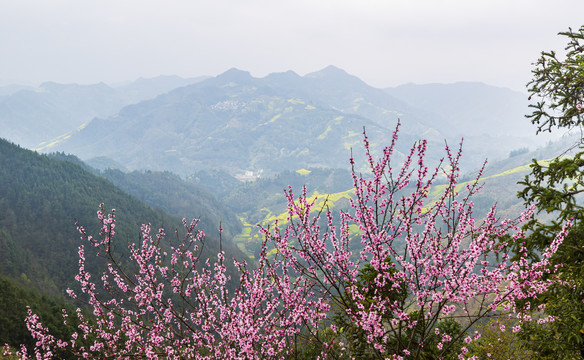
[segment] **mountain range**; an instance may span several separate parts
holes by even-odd
[[[137,237],[141,225],[146,222],[169,229],[181,228],[181,218],[201,218],[200,227],[209,234],[203,257],[213,258],[219,249],[218,226],[223,227],[222,246],[228,257],[247,258],[251,265],[262,247],[255,223],[266,224],[286,216],[283,189],[290,184],[296,193],[306,184],[309,195],[328,199],[331,210],[348,209],[352,186],[348,157],[355,157],[358,171],[366,167],[362,147],[364,127],[375,156],[389,143],[399,118],[400,134],[396,154],[398,164],[413,143],[423,138],[429,141],[428,159],[435,163],[443,154],[444,141],[454,146],[464,137],[462,182],[473,180],[472,170],[478,168],[486,157],[492,159],[484,174],[484,189],[474,199],[476,214],[479,218],[496,202],[502,217],[515,217],[524,206],[516,197],[517,183],[528,171],[531,158],[545,159],[557,156],[570,140],[546,144],[550,139],[537,135],[523,115],[528,109],[525,94],[478,83],[407,85],[383,89],[374,88],[337,67],[331,66],[302,76],[290,71],[257,78],[242,70],[232,69],[218,76],[187,79],[171,76],[140,80],[119,86],[45,83],[38,88],[18,86],[0,87],[0,136],[11,141],[0,139],[0,298],[0,322],[11,325],[0,330],[0,343],[20,344],[27,331],[13,314],[25,314],[27,302],[54,304],[38,294],[49,295],[62,301],[64,288],[74,286],[79,240],[75,219],[95,234],[100,229],[94,214],[99,204],[118,209],[118,246],[121,250]],[[60,311],[56,304],[45,311],[55,316]],[[87,263],[91,272],[99,268],[99,262]],[[235,276],[232,264],[227,271]]]
[[[148,100],[138,101],[138,95],[132,98],[135,104],[127,105],[129,100],[104,101],[113,97],[96,96],[93,110],[62,127],[56,126],[66,123],[64,114],[57,122],[48,111],[45,116],[54,120],[40,121],[40,116],[27,116],[28,126],[12,120],[0,120],[12,124],[0,134],[27,147],[17,140],[33,128],[42,129],[45,124],[56,131],[40,131],[45,137],[37,148],[47,152],[60,151],[74,154],[98,168],[121,168],[125,170],[168,170],[185,177],[205,169],[222,169],[240,177],[274,174],[284,170],[312,167],[347,168],[351,150],[355,159],[362,160],[362,133],[365,128],[374,151],[379,151],[391,138],[398,119],[401,123],[398,157],[420,138],[428,139],[431,149],[429,157],[437,160],[446,140],[453,146],[465,138],[463,164],[466,169],[477,168],[485,158],[504,159],[511,151],[526,147],[533,149],[546,142],[540,137],[534,137],[535,132],[523,115],[527,108],[527,97],[521,93],[477,83],[418,85],[410,84],[388,89],[376,89],[333,65],[318,71],[301,76],[291,71],[271,74],[263,78],[255,78],[245,71],[233,69],[215,77],[206,78],[168,91]],[[83,88],[84,91],[106,91],[108,87],[103,84]],[[13,100],[24,93],[31,97],[31,91],[19,91],[7,98]],[[48,133],[58,133],[62,136],[46,139]],[[132,85],[134,95],[141,84],[137,82]],[[11,109],[18,109],[17,105],[11,103]],[[122,93],[124,88],[118,88],[115,92]]]
[[[100,202],[130,196],[147,208],[155,208],[177,217],[201,217],[204,229],[213,234],[222,222],[225,240],[242,237],[255,223],[265,221],[282,211],[281,190],[287,185],[310,185],[309,191],[343,194],[350,189],[348,158],[353,154],[359,171],[365,164],[361,145],[364,127],[375,154],[390,141],[398,119],[401,124],[397,152],[397,162],[415,141],[425,137],[430,143],[429,157],[432,162],[444,156],[444,140],[452,144],[465,137],[463,166],[468,171],[479,167],[485,157],[505,159],[505,165],[492,166],[484,200],[485,206],[515,197],[517,176],[526,172],[531,149],[544,141],[532,134],[531,126],[522,116],[527,109],[525,96],[518,92],[477,83],[408,85],[378,90],[335,66],[301,76],[291,71],[256,78],[244,71],[232,69],[216,77],[189,79],[166,77],[138,80],[132,83],[113,87],[103,84],[81,86],[46,83],[39,89],[11,87],[0,93],[0,120],[4,125],[1,135],[27,136],[28,128],[43,142],[42,151],[51,152],[49,159],[72,163],[87,173],[108,182],[117,195],[100,195],[92,190],[105,185],[91,185],[95,180],[77,181],[75,193],[88,194],[94,207]],[[80,200],[72,197],[43,200],[46,196],[30,191],[43,186],[23,179],[18,189],[4,185],[21,181],[7,178],[8,162],[4,168],[3,192],[0,201],[7,202],[1,221],[14,224],[17,218],[50,218],[51,204],[67,204],[62,216],[75,216],[89,205],[79,205]],[[33,216],[14,212],[22,206],[16,203],[32,204],[34,196],[43,201],[42,212]],[[6,226],[3,252],[9,252],[18,234]],[[72,194],[66,187],[49,194]],[[18,266],[7,265],[5,270],[15,268],[14,276],[19,276]],[[241,182],[259,177],[267,179],[254,183]],[[17,257],[7,255],[11,264],[18,264]],[[46,140],[59,131],[66,135]],[[151,214],[141,221],[160,218]],[[27,165],[22,165],[17,174],[23,174]],[[514,200],[501,208],[516,206]],[[23,146],[34,143],[31,136]],[[13,194],[29,198],[12,199]],[[50,175],[67,183],[60,175]],[[508,192],[500,192],[503,183]],[[65,185],[52,184],[50,189]],[[499,174],[514,174],[510,178]],[[238,246],[245,251],[247,244]]]
[[[61,84],[50,82],[44,83],[37,88],[14,85],[0,87],[0,137],[7,139],[22,146],[33,149],[42,149],[50,145],[52,141],[66,138],[73,131],[82,127],[96,117],[105,117],[113,115],[125,106],[149,99],[178,87],[194,83],[205,79],[205,77],[188,79],[184,79],[177,76],[161,76],[156,78],[148,79],[142,78],[130,83],[112,87],[103,83],[89,85]]]

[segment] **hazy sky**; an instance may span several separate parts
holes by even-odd
[[[393,86],[408,82],[422,83],[437,82],[476,81],[522,90],[530,77],[531,66],[542,50],[562,49],[566,42],[556,33],[584,25],[584,0],[362,0],[356,1],[330,0],[205,0],[0,0],[0,84],[25,82],[35,84],[46,81],[87,83],[104,82],[113,83],[166,74],[175,74],[185,77],[219,74],[234,66],[260,77],[275,72],[293,70],[302,75],[333,64],[377,87]]]

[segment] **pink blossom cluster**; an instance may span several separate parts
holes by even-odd
[[[79,227],[84,239],[97,248],[110,261],[99,279],[99,285],[85,269],[85,250],[83,244],[79,248],[79,272],[76,277],[81,289],[81,294],[68,290],[70,296],[88,303],[94,311],[91,317],[84,316],[81,310],[76,311],[80,325],[69,341],[56,340],[42,325],[37,316],[29,311],[26,324],[37,342],[34,358],[52,358],[57,351],[67,351],[81,358],[104,358],[227,359],[281,358],[292,349],[291,342],[306,324],[315,329],[330,309],[329,304],[313,294],[310,281],[287,275],[287,261],[268,262],[267,256],[262,256],[256,269],[248,270],[246,262],[236,263],[241,271],[239,286],[233,293],[229,293],[223,252],[217,254],[218,260],[213,264],[200,262],[201,249],[204,244],[204,233],[195,229],[197,221],[184,225],[187,232],[184,240],[175,246],[169,245],[163,229],[153,236],[149,225],[142,226],[142,243],[129,245],[130,259],[134,268],[131,273],[118,262],[111,251],[112,234],[115,223],[114,213],[105,216],[101,209],[97,214],[103,225],[99,240],[94,239]],[[30,358],[25,348],[17,352],[23,359]]]
[[[514,314],[522,321],[530,320],[525,308],[516,305],[542,294],[551,284],[549,260],[567,234],[567,225],[538,262],[530,262],[524,252],[511,261],[510,245],[525,240],[520,225],[533,215],[533,209],[528,209],[515,221],[498,221],[494,206],[481,222],[474,218],[472,198],[480,189],[481,170],[475,180],[467,184],[459,184],[461,149],[455,154],[446,146],[447,158],[431,171],[425,164],[427,145],[423,140],[413,146],[402,165],[394,169],[391,160],[396,151],[399,123],[390,145],[385,148],[379,161],[374,159],[365,132],[364,145],[371,174],[363,177],[353,169],[354,194],[350,211],[340,211],[336,217],[326,206],[316,208],[316,199],[310,201],[305,187],[297,198],[290,187],[286,192],[288,215],[286,222],[259,228],[264,238],[258,264],[252,268],[244,261],[233,261],[241,274],[235,291],[229,292],[224,253],[220,251],[214,264],[200,259],[205,240],[203,232],[196,230],[196,220],[189,224],[183,220],[186,235],[181,243],[172,243],[162,229],[152,236],[150,225],[143,225],[141,243],[129,245],[131,266],[124,266],[113,252],[115,213],[97,212],[102,225],[99,239],[93,238],[80,226],[81,235],[109,261],[105,270],[97,280],[85,270],[85,248],[79,246],[79,272],[76,277],[82,293],[67,291],[72,297],[87,302],[93,311],[90,317],[77,310],[80,325],[70,340],[56,340],[30,311],[26,320],[37,343],[32,356],[23,349],[15,352],[23,358],[49,358],[58,351],[68,351],[82,358],[257,359],[284,359],[296,352],[299,345],[316,344],[320,357],[341,358],[352,354],[356,342],[335,319],[342,316],[360,333],[369,353],[381,358],[395,359],[418,358],[430,350],[438,359],[452,350],[457,342],[464,344],[457,350],[461,359],[467,357],[468,347],[481,336],[467,331],[478,320],[487,316]],[[438,324],[445,319],[455,319],[461,326],[457,333],[441,331]],[[371,282],[362,281],[362,271],[367,264],[375,274]],[[439,178],[446,180],[441,189],[436,183]],[[359,235],[351,231],[356,225]]]

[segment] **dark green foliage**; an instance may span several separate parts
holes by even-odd
[[[99,171],[81,160],[76,156],[71,154],[66,154],[63,152],[55,152],[53,153],[47,154],[48,157],[56,160],[69,162],[77,165],[89,172],[94,174],[99,175]]]
[[[563,265],[560,269],[559,278],[567,283],[556,283],[549,292],[531,302],[531,306],[535,308],[541,304],[545,304],[545,313],[557,317],[555,321],[543,324],[526,324],[521,333],[522,338],[528,341],[529,347],[543,359],[574,359],[581,358],[580,351],[584,349],[584,225],[579,225],[572,229],[557,252],[552,258],[552,266]]]
[[[570,233],[556,254],[552,258],[552,265],[560,265],[558,277],[568,282],[566,285],[558,283],[544,296],[534,300],[533,305],[546,304],[545,313],[559,317],[555,322],[540,325],[533,323],[526,327],[523,333],[531,349],[537,353],[540,358],[567,359],[581,358],[580,352],[584,345],[584,250],[584,210],[580,193],[584,192],[584,151],[581,138],[579,142],[549,162],[540,162],[533,160],[530,173],[520,184],[524,187],[518,194],[528,204],[534,204],[540,214],[548,214],[552,221],[546,221],[539,219],[530,221],[526,227],[533,233],[525,244],[534,258],[549,244],[567,221],[571,221],[574,225]],[[533,113],[527,116],[538,128],[538,132],[550,132],[555,129],[569,129],[583,126],[584,73],[584,26],[575,32],[571,30],[559,34],[568,38],[565,58],[560,58],[554,51],[543,52],[535,67],[529,89],[532,98],[538,101],[531,106]]]
[[[142,172],[136,171],[128,173],[109,167],[102,171],[92,168],[75,156],[62,153],[52,153],[47,156],[58,160],[70,162],[78,165],[90,172],[111,181],[114,185],[130,195],[134,196],[153,208],[161,209],[168,214],[183,218],[190,222],[194,218],[200,219],[198,228],[203,230],[212,235],[216,235],[221,222],[223,230],[223,240],[228,240],[241,231],[241,225],[235,214],[220,203],[212,193],[167,171],[163,172],[149,171]],[[213,178],[213,183],[220,183],[222,179],[218,176]],[[228,174],[221,172],[220,176],[231,178]],[[232,178],[237,184],[241,184],[237,179]]]
[[[18,147],[0,139],[0,243],[4,258],[0,266],[2,273],[13,278],[28,280],[44,293],[56,296],[63,296],[66,288],[74,283],[74,275],[77,270],[77,248],[81,244],[80,237],[75,225],[76,220],[92,234],[98,234],[99,225],[95,215],[100,203],[104,202],[107,208],[118,208],[118,249],[125,249],[127,241],[135,241],[142,222],[151,221],[154,226],[166,225],[173,229],[180,226],[180,220],[155,211],[137,199],[125,193],[106,180],[95,176],[75,164],[55,160]]]
[[[106,209],[116,208],[117,227],[114,248],[122,264],[126,262],[125,256],[128,242],[139,242],[139,232],[143,222],[151,222],[154,230],[163,226],[171,238],[175,229],[182,229],[181,219],[153,209],[136,198],[124,192],[105,179],[94,175],[75,164],[65,161],[58,161],[22,148],[0,139],[0,272],[14,282],[45,295],[65,300],[65,289],[77,287],[74,277],[78,270],[78,245],[86,244],[87,270],[98,276],[104,263],[96,257],[91,247],[81,240],[75,225],[76,219],[92,236],[99,236],[99,225],[96,215],[100,203],[104,201]],[[202,259],[213,258],[219,250],[219,242],[212,235],[206,237]],[[245,256],[233,245],[224,242],[223,247],[227,259],[234,257],[241,259]],[[0,322],[2,331],[19,333],[11,327],[19,321]],[[237,280],[232,261],[226,261],[228,275]],[[54,316],[59,317],[60,309],[55,309]],[[22,312],[16,312],[23,322]],[[3,312],[0,316],[9,316]]]
[[[584,191],[584,161],[581,157],[584,153],[580,152],[570,157],[559,157],[552,160],[547,164],[543,164],[534,159],[531,166],[531,173],[524,178],[519,184],[524,186],[518,195],[528,204],[534,204],[539,211],[554,215],[554,219],[549,223],[543,223],[537,220],[530,221],[529,227],[535,232],[532,236],[532,243],[537,249],[541,249],[550,243],[554,236],[569,219],[578,224],[584,220],[584,210],[579,194]]]
[[[584,39],[584,26],[575,32],[571,29],[566,32],[561,32],[560,35],[568,37],[568,41],[565,58],[559,58],[555,51],[543,52],[537,62],[533,71],[533,78],[528,85],[531,97],[537,98],[537,103],[529,106],[533,109],[533,113],[527,116],[532,122],[538,126],[538,132],[550,131],[554,128],[570,128],[581,125],[584,118],[584,113],[577,107],[583,105],[584,93],[584,47],[581,43]]]
[[[169,214],[186,218],[189,222],[194,218],[201,219],[198,228],[215,237],[217,236],[220,223],[223,230],[222,240],[228,240],[239,233],[242,228],[239,220],[232,211],[222,204],[208,191],[169,172],[151,172],[153,171],[124,173],[118,170],[111,170],[101,171],[101,175],[109,180],[122,190],[138,198],[154,208],[158,208]]]
[[[354,323],[351,317],[341,311],[334,315],[334,320],[344,338],[349,354],[357,358],[364,359],[374,359],[379,358],[383,355],[372,348],[367,340],[367,335],[365,331]],[[369,309],[376,296],[381,296],[402,303],[406,300],[408,294],[405,289],[396,290],[392,288],[392,284],[388,283],[383,289],[377,289],[375,283],[378,272],[369,264],[365,264],[359,271],[359,276],[358,280],[355,284],[360,294],[366,298],[360,303],[365,309]],[[343,299],[347,307],[354,311],[358,311],[358,302],[348,294],[344,295]],[[397,344],[388,344],[391,350],[395,350]],[[392,334],[392,338],[401,338],[395,334]],[[407,341],[405,333],[402,340]],[[390,321],[392,318],[388,318],[383,321]]]
[[[567,52],[564,58],[560,59],[554,51],[543,52],[535,65],[532,81],[528,85],[531,98],[535,98],[537,104],[531,104],[532,113],[526,116],[537,126],[537,132],[550,132],[554,129],[569,129],[581,125],[584,118],[583,102],[584,98],[584,47],[581,43],[584,39],[584,26],[575,32],[571,30],[559,34],[568,38]],[[578,143],[548,163],[533,160],[531,173],[520,183],[524,189],[518,195],[528,204],[534,204],[540,212],[553,213],[555,220],[549,224],[533,221],[528,227],[536,232],[530,245],[537,249],[541,249],[550,242],[552,237],[566,220],[573,219],[573,223],[581,223],[584,218],[578,195],[584,191],[584,164],[582,147],[580,140]]]
[[[64,325],[62,315],[62,309],[67,309],[69,313],[74,312],[72,306],[61,301],[57,301],[49,297],[42,295],[36,290],[29,288],[25,289],[7,278],[0,275],[0,344],[7,344],[14,348],[19,348],[21,343],[31,350],[34,346],[35,341],[31,336],[25,324],[24,319],[27,315],[27,307],[30,307],[33,312],[38,315],[43,325],[49,327],[53,335],[59,338],[68,338],[75,328],[76,324],[74,316],[68,319],[68,325]]]
[[[75,225],[76,218],[90,234],[98,235],[99,225],[95,215],[100,202],[105,202],[107,207],[117,209],[117,233],[115,245],[123,263],[126,243],[137,241],[141,224],[146,221],[152,221],[153,227],[166,226],[168,235],[172,236],[172,230],[181,226],[180,219],[154,210],[134,197],[125,193],[106,180],[90,173],[79,166],[68,161],[57,161],[0,140],[0,258],[0,270],[4,275],[13,279],[0,278],[0,343],[15,346],[19,344],[32,345],[32,341],[25,327],[26,305],[30,305],[33,311],[39,315],[44,325],[49,327],[54,335],[64,338],[69,329],[62,324],[61,311],[65,297],[65,288],[77,286],[74,280],[78,264],[77,248],[82,243]],[[88,270],[97,275],[102,265],[86,245]],[[219,242],[207,236],[203,258],[212,257],[219,249]],[[244,256],[232,245],[224,244],[228,259],[233,256],[240,259]],[[228,275],[234,275],[234,269],[228,261]],[[49,295],[60,299],[58,303],[44,295]]]
[[[408,349],[413,356],[422,359],[457,359],[460,353],[463,342],[461,338],[455,338],[460,334],[464,334],[461,324],[452,318],[439,320],[424,318],[423,312],[413,311],[408,315],[417,321],[416,326],[409,328],[402,324],[393,326],[389,325],[394,318],[388,317],[382,319],[387,329],[389,341],[378,339],[387,347],[387,352],[383,353],[373,348],[368,341],[366,333],[354,323],[352,318],[344,312],[337,312],[333,315],[332,319],[336,326],[346,349],[347,358],[366,359],[385,359],[387,354],[400,353],[404,349]],[[371,264],[365,264],[359,271],[358,279],[355,285],[358,291],[365,299],[358,302],[347,293],[342,298],[343,306],[356,312],[361,306],[366,310],[381,297],[402,304],[408,300],[408,291],[403,287],[395,287],[390,282],[380,288],[376,285],[375,280],[379,274]],[[441,340],[442,334],[446,334],[452,337],[452,342],[444,342],[442,350],[437,349],[437,345]],[[322,336],[326,339],[327,334],[323,332]],[[439,330],[439,335],[435,333],[435,329]],[[392,262],[389,258],[385,262]],[[425,339],[422,346],[421,339]]]

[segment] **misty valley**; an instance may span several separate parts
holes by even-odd
[[[445,358],[546,358],[542,338],[557,335],[553,327],[539,328],[562,316],[560,302],[546,301],[546,292],[557,286],[551,264],[558,255],[570,264],[570,256],[580,256],[582,246],[571,237],[556,216],[567,207],[554,208],[555,192],[539,203],[524,189],[541,184],[527,179],[537,158],[544,171],[561,160],[577,158],[579,132],[542,132],[524,116],[532,112],[527,94],[481,83],[407,84],[381,90],[332,65],[302,76],[290,71],[257,78],[235,67],[215,77],[184,78],[166,75],[117,86],[45,83],[38,87],[0,86],[0,343],[11,347],[0,358],[8,359],[42,354],[48,358],[291,358]],[[531,225],[533,214],[541,224],[555,224],[554,237],[578,248],[568,255],[553,241],[541,241],[542,247],[525,245],[531,234],[550,235]],[[570,180],[554,184],[575,196],[568,209],[580,209],[580,175],[570,172]],[[566,351],[578,355],[572,338]],[[582,234],[576,224],[571,234]]]

